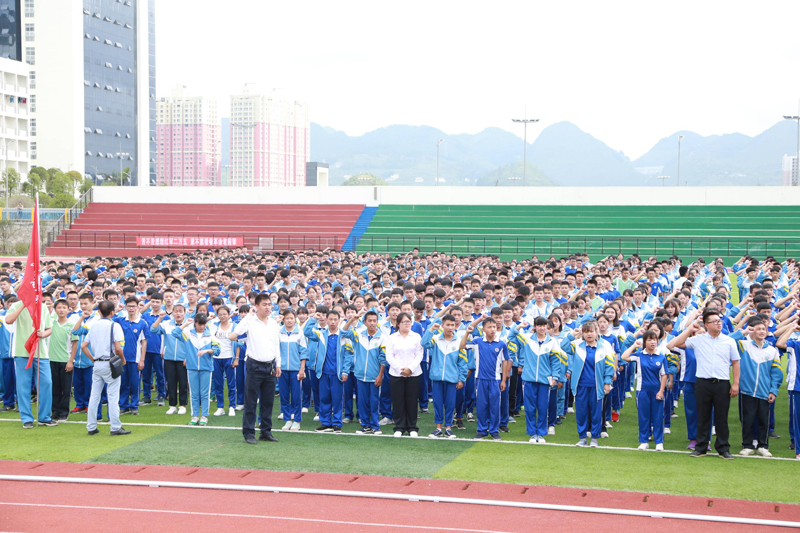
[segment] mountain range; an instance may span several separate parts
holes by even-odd
[[[681,144],[681,185],[781,185],[781,159],[784,154],[794,154],[796,149],[796,125],[789,121],[781,121],[762,133],[753,137],[738,133],[704,136],[688,131],[680,131],[662,139],[645,154],[634,161],[569,122],[560,122],[547,127],[527,148],[526,182],[528,186],[637,186],[660,185],[658,175],[670,175],[667,184],[674,184],[677,175],[678,135],[684,135]],[[332,186],[340,184],[349,176],[367,172],[385,180],[390,185],[434,185],[437,174],[437,139],[444,139],[439,145],[438,176],[442,185],[477,186],[521,185],[522,165],[524,143],[514,134],[498,128],[488,128],[476,134],[449,135],[431,126],[392,125],[358,136],[349,136],[341,131],[311,123],[311,161],[329,163]]]

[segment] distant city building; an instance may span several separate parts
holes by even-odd
[[[325,163],[311,162],[306,163],[306,186],[312,186],[327,187],[329,184],[329,165]]]
[[[782,185],[787,186],[797,186],[800,182],[798,179],[798,167],[796,154],[795,156],[784,155],[782,161]]]
[[[28,90],[28,68],[24,63],[16,60],[0,58],[0,97],[4,103],[0,107],[0,159],[3,173],[8,168],[13,168],[19,173],[22,180],[26,179],[30,166],[30,158],[36,156],[35,147],[31,149],[29,123],[29,111],[32,106]],[[1,181],[0,187],[5,190],[5,182]]]
[[[0,58],[10,59],[18,61],[23,61],[22,48],[23,37],[21,23],[22,14],[20,8],[21,0],[0,0]],[[32,0],[25,1],[26,10],[32,2]],[[32,40],[32,35],[30,35],[31,39],[26,40]]]
[[[123,173],[125,182],[145,187],[156,181],[155,17],[155,0],[25,0],[21,24],[24,32],[23,57],[29,67],[31,152],[37,154],[33,165],[79,171],[94,178]],[[3,14],[0,10],[0,33]]]
[[[157,103],[157,183],[173,186],[221,186],[221,127],[217,112],[217,106],[214,100],[204,97],[186,95],[185,87],[177,86],[172,92],[170,97],[161,97]]]
[[[244,94],[231,96],[230,135],[231,139],[230,164],[230,186],[304,186],[306,182],[306,164],[310,159],[310,130],[307,104],[295,101],[281,100],[268,95],[250,94],[245,86]]]

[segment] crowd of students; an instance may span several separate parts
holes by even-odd
[[[38,425],[52,426],[76,413],[88,413],[88,433],[95,434],[105,403],[113,435],[125,435],[119,416],[137,415],[142,404],[164,406],[167,415],[188,416],[191,425],[208,425],[213,400],[213,416],[234,416],[245,407],[248,322],[258,306],[268,305],[267,320],[278,327],[279,347],[273,358],[283,430],[297,431],[311,413],[318,432],[340,432],[343,424],[359,423],[359,434],[381,434],[388,425],[395,436],[418,436],[417,417],[433,409],[435,429],[428,437],[454,439],[474,421],[474,438],[500,439],[510,423],[524,422],[532,444],[544,443],[573,412],[577,423],[577,446],[596,447],[633,400],[637,407],[639,448],[662,450],[681,398],[691,456],[705,456],[713,434],[718,455],[730,459],[727,420],[729,400],[737,398],[742,430],[742,455],[770,456],[769,439],[776,438],[774,408],[786,372],[791,447],[800,437],[796,351],[800,345],[800,281],[797,262],[745,257],[727,267],[721,259],[683,264],[679,258],[606,257],[592,264],[585,253],[559,258],[501,261],[496,257],[412,252],[394,257],[327,250],[284,253],[250,253],[242,248],[150,257],[94,258],[74,263],[42,262],[44,305],[37,364],[25,369],[28,355],[24,345],[34,326],[15,292],[22,278],[20,263],[1,265],[0,351],[3,411],[19,410],[24,428],[35,426],[30,398],[38,396]],[[111,379],[110,366],[96,367],[116,354],[125,362],[122,377]],[[739,304],[731,303],[731,274],[735,275]]]

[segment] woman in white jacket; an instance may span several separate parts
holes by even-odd
[[[395,425],[394,430],[394,437],[401,437],[405,432],[414,437],[418,437],[417,416],[417,404],[419,396],[421,365],[423,350],[421,343],[421,337],[418,333],[411,331],[413,320],[408,313],[400,313],[397,317],[398,331],[390,335],[386,343],[386,360],[389,366],[391,399]]]

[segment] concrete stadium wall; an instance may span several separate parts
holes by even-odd
[[[765,205],[800,206],[800,187],[533,187],[529,188],[505,187],[279,187],[252,187],[246,188],[224,187],[96,187],[93,193],[95,202],[108,203],[258,204],[362,204],[370,206],[384,205],[532,205],[691,205],[695,206],[732,205],[752,206]]]

